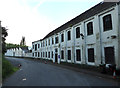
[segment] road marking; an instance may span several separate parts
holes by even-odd
[[[21,80],[25,81],[27,79],[25,78]]]
[[[22,70],[21,68],[20,70]]]

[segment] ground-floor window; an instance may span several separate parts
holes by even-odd
[[[88,62],[94,62],[94,48],[89,48],[88,51]]]
[[[38,53],[38,58],[39,56],[39,51]]]
[[[35,56],[37,57],[37,52],[35,52]]]
[[[41,59],[42,57],[42,51],[41,53]]]
[[[46,58],[47,56],[47,51],[46,53]]]
[[[61,54],[61,59],[64,59],[64,51],[62,49]]]
[[[53,50],[51,54],[52,54],[51,57],[52,55],[52,59],[53,57]]]
[[[44,51],[43,53],[43,58],[44,56]]]
[[[81,61],[81,53],[80,49],[76,49],[76,61]]]
[[[71,60],[71,50],[68,50],[68,60]]]
[[[114,51],[114,47],[105,47],[104,49],[105,59],[105,63],[108,64],[115,64],[115,58]]]
[[[50,58],[50,51],[48,54],[48,58]]]

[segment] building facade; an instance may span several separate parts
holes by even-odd
[[[58,63],[63,62],[73,63],[80,64],[84,64],[98,66],[101,64],[116,64],[117,69],[120,69],[120,2],[101,2],[78,16],[75,18],[64,24],[51,32],[42,39],[37,41],[32,42],[32,56],[35,58],[39,58],[48,59]]]
[[[6,51],[5,56],[9,56],[18,57],[32,57],[32,53],[29,49],[28,51],[28,47],[17,47],[19,48],[15,48],[7,49],[7,53]]]

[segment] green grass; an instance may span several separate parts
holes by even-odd
[[[13,66],[9,61],[4,58],[4,57],[3,55],[2,64],[2,77],[3,81],[4,79],[12,74],[18,70],[19,68]]]

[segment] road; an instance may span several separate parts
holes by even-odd
[[[19,63],[22,64],[21,68],[15,73],[8,78],[3,82],[3,86],[118,86],[118,83],[112,80],[110,80],[98,77],[92,75],[86,74],[79,72],[74,71],[69,69],[64,68],[49,64],[46,64],[39,61],[25,59],[19,58],[7,57],[7,59],[11,61],[14,65],[18,65]]]

